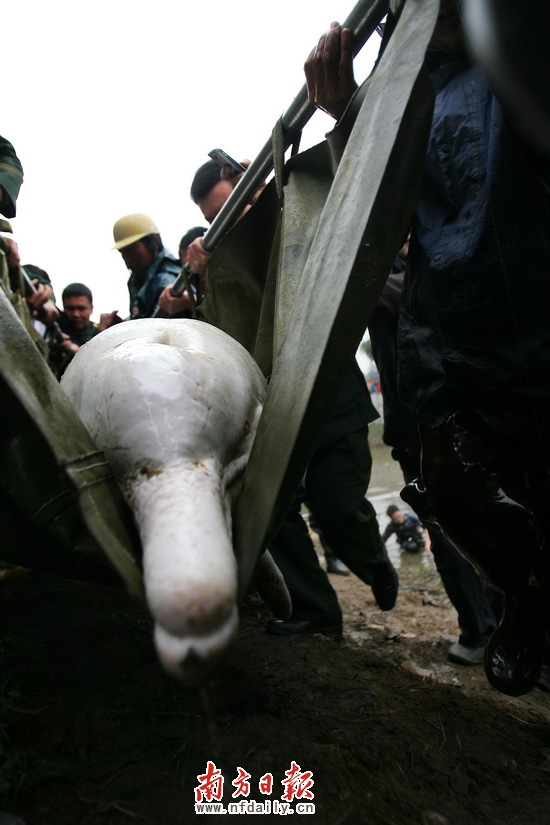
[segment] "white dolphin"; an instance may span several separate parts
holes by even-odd
[[[266,381],[249,353],[231,337],[204,322],[184,319],[144,319],[122,323],[96,336],[79,350],[62,378],[62,386],[99,448],[103,450],[134,513],[144,550],[143,567],[146,598],[155,623],[155,644],[161,662],[168,671],[185,682],[201,680],[224,652],[237,628],[237,565],[232,545],[231,510],[249,457],[266,390]],[[283,603],[282,613],[289,614],[288,595],[282,578],[269,558],[261,563],[276,600]]]

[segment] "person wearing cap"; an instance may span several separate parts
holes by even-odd
[[[119,251],[130,274],[128,285],[130,300],[130,313],[127,320],[151,317],[156,309],[159,297],[164,288],[174,282],[180,272],[180,264],[163,245],[158,227],[148,215],[141,213],[132,213],[117,220],[112,229],[115,243],[113,248]],[[118,322],[115,315],[111,323]],[[103,317],[101,327],[105,326]]]
[[[13,218],[16,214],[16,202],[23,179],[23,169],[12,144],[7,140],[0,136],[0,213],[7,218]]]
[[[16,202],[23,179],[23,170],[20,162],[11,143],[4,138],[0,136],[0,217],[0,229],[0,233],[12,233],[13,229],[9,221],[3,218],[13,218],[16,213]],[[9,276],[9,265],[6,257],[10,248],[4,235],[0,235],[0,286],[10,298],[12,291]]]

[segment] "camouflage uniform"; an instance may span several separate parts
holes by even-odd
[[[15,217],[16,211],[15,205],[23,179],[23,170],[20,162],[11,143],[4,138],[0,137],[0,187],[2,188],[4,196],[0,206],[0,212],[7,218]]]

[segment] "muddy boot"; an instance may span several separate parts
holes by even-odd
[[[448,652],[447,658],[454,663],[460,664],[466,666],[471,666],[483,664],[484,658],[485,646],[470,647],[457,642],[452,645]]]
[[[350,574],[347,568],[337,557],[326,543],[322,542],[326,563],[326,568],[328,573],[346,576]]]
[[[343,633],[343,620],[341,612],[335,614],[309,619],[291,619],[287,621],[276,619],[269,620],[266,625],[266,632],[271,635],[284,636],[290,636],[312,634],[321,634],[335,640],[341,640]]]
[[[392,610],[395,605],[398,596],[399,582],[398,576],[386,552],[385,560],[380,562],[374,569],[373,580],[371,586],[372,592],[379,608],[383,611],[387,611]]]
[[[422,480],[425,486],[426,495],[438,523],[449,540],[474,566],[485,580],[497,590],[511,596],[520,597],[532,590],[529,586],[542,538],[530,504],[529,490],[521,464],[503,450],[501,445],[491,443],[490,434],[476,432],[473,426],[456,415],[443,426],[432,430],[421,427],[422,457]]]
[[[540,676],[548,615],[544,596],[535,579],[535,571],[540,567],[543,581],[547,558],[540,548],[546,546],[533,509],[533,494],[528,475],[527,459],[508,450],[478,423],[457,414],[437,429],[421,428],[422,457],[422,478],[441,528],[455,547],[473,563],[484,579],[505,595],[504,616],[487,644],[485,655],[485,669],[488,680],[498,690],[509,695],[521,695],[532,689]]]
[[[540,591],[532,590],[521,597],[506,596],[503,619],[490,638],[485,651],[485,673],[491,685],[501,692],[513,696],[519,696],[529,692],[539,681],[544,658],[547,616],[544,601]]]

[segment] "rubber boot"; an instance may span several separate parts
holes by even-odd
[[[540,547],[544,544],[537,522],[529,505],[529,486],[522,463],[513,457],[510,450],[501,450],[484,435],[483,439],[465,417],[456,415],[438,429],[421,429],[422,450],[422,479],[425,486],[425,510],[432,512],[444,533],[460,552],[465,555],[491,585],[507,595],[503,619],[489,641],[485,658],[485,667],[488,680],[499,690],[510,695],[519,695],[530,690],[536,682],[540,673],[547,620],[544,598],[532,572],[540,561]],[[413,498],[419,498],[420,484],[405,489],[401,496],[408,501],[407,492],[411,489]]]

